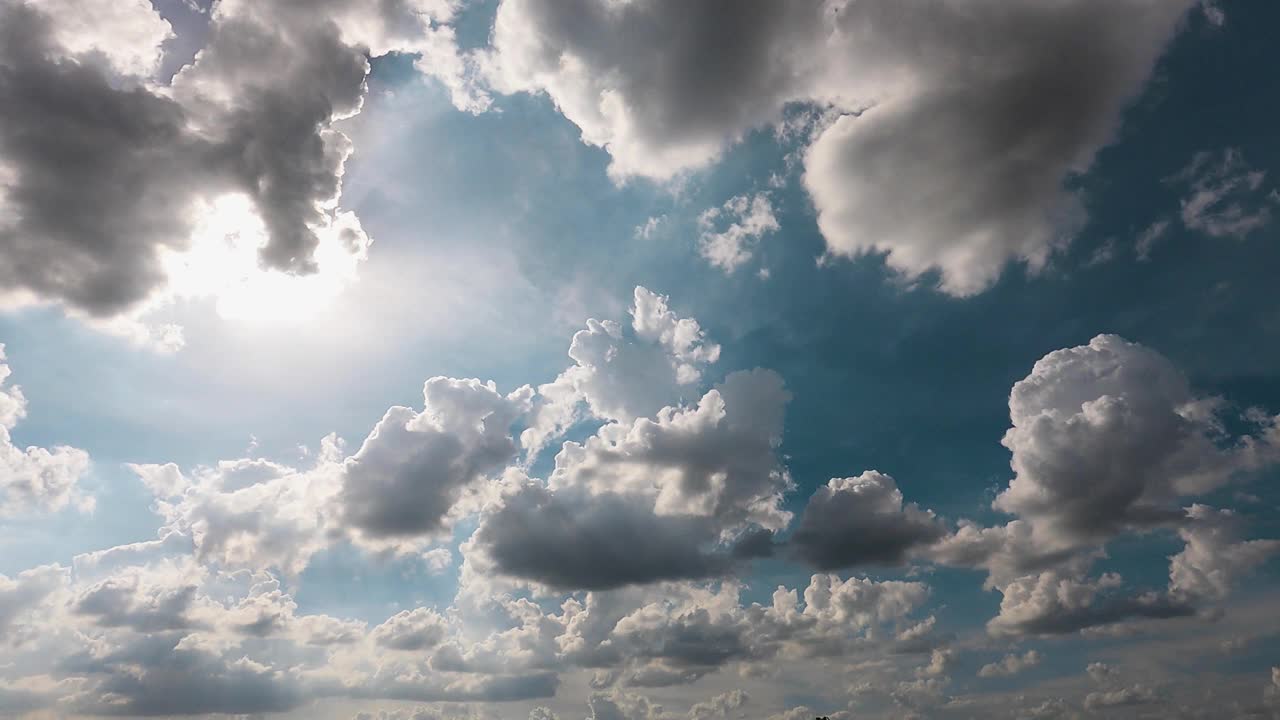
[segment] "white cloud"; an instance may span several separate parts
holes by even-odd
[[[78,484],[89,469],[89,455],[83,450],[66,446],[47,448],[29,446],[24,449],[15,445],[10,433],[27,414],[27,401],[19,386],[7,384],[12,371],[5,361],[4,345],[0,344],[0,517],[31,511],[58,511],[72,504],[84,512],[93,508],[93,499],[82,494]]]
[[[240,321],[302,321],[352,283],[371,243],[355,215],[340,209],[343,172],[353,144],[334,124],[361,111],[370,58],[398,52],[419,54],[418,70],[443,82],[458,104],[477,111],[487,107],[487,97],[468,81],[475,64],[458,51],[452,26],[454,2],[335,0],[321,4],[222,1],[207,13],[206,45],[170,80],[154,77],[173,28],[147,0],[2,0],[0,8],[0,204],[0,307],[52,302],[95,327],[165,350],[180,345],[179,332],[155,314],[178,300],[212,299],[219,311]]]
[[[1223,486],[1239,473],[1275,461],[1275,422],[1265,418],[1255,435],[1228,438],[1217,417],[1221,403],[1215,398],[1194,395],[1184,375],[1170,361],[1152,350],[1114,336],[1100,335],[1083,346],[1051,352],[1036,363],[1030,375],[1014,385],[1009,401],[1011,425],[1002,442],[1012,453],[1013,480],[994,502],[994,507],[1031,523],[1034,539],[1050,548],[1104,541],[1125,529],[1175,524],[1183,513],[1174,503],[1178,498],[1202,494]]]
[[[523,482],[482,520],[476,538],[502,573],[559,587],[601,588],[655,580],[720,575],[735,561],[731,548],[723,547],[753,528],[773,531],[785,527],[791,516],[780,508],[782,495],[791,485],[790,478],[776,453],[781,437],[784,408],[789,396],[775,372],[759,370],[730,374],[723,383],[705,394],[696,406],[665,407],[654,418],[607,424],[584,443],[565,442],[546,486]]]
[[[1028,668],[1038,665],[1042,658],[1039,652],[1035,650],[1030,650],[1021,655],[1015,654],[1009,654],[997,662],[989,663],[980,668],[978,675],[985,678],[994,677],[1005,677],[1015,675]]]
[[[623,422],[653,415],[666,406],[678,404],[687,394],[696,392],[704,368],[718,361],[721,347],[708,339],[696,319],[677,316],[668,306],[668,298],[638,285],[633,292],[631,335],[617,321],[588,319],[586,328],[574,334],[568,353],[575,363],[552,382],[540,386],[535,401],[535,414],[520,439],[532,457],[579,419],[583,403],[594,418]]]
[[[713,266],[730,274],[753,257],[755,246],[763,236],[777,231],[780,227],[767,194],[758,193],[750,197],[744,195],[736,196],[725,202],[723,206],[710,208],[698,216],[700,254]]]

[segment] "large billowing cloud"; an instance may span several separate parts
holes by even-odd
[[[135,315],[163,299],[232,291],[243,276],[217,277],[219,266],[200,253],[236,246],[248,265],[227,271],[255,273],[254,262],[265,270],[299,276],[322,274],[345,283],[370,243],[354,216],[338,209],[344,164],[353,148],[333,123],[360,111],[370,57],[397,51],[420,54],[420,67],[461,89],[465,65],[457,56],[452,29],[440,24],[453,14],[449,2],[329,0],[320,3],[219,1],[208,16],[208,41],[195,59],[170,80],[156,76],[172,28],[147,1],[114,2],[5,0],[0,3],[0,271],[0,298],[4,303],[57,302],[78,314],[104,319]],[[182,271],[191,262],[201,267],[201,278]]]
[[[584,142],[607,149],[615,179],[639,176],[663,179],[707,165],[751,130],[780,122],[789,103],[829,107],[844,115],[821,132],[804,154],[804,180],[832,255],[885,254],[889,266],[911,279],[936,268],[945,292],[970,295],[992,284],[1008,260],[1022,260],[1034,271],[1071,236],[1081,216],[1080,199],[1063,188],[1069,175],[1087,170],[1097,149],[1111,139],[1125,105],[1138,93],[1191,1],[1134,0],[1115,2],[916,2],[823,0],[701,3],[694,9],[658,2],[611,3],[604,0],[505,0],[498,8],[490,48],[480,56],[487,81],[497,92],[544,92],[580,131]],[[718,253],[721,264],[736,262],[737,253]]]
[[[73,504],[85,509],[93,508],[92,499],[81,494],[78,483],[88,470],[90,456],[82,450],[65,446],[46,448],[31,446],[24,448],[15,445],[10,433],[27,413],[27,400],[20,387],[8,383],[11,370],[5,362],[4,344],[0,344],[0,517],[33,511],[56,511]]]
[[[775,452],[781,440],[783,407],[789,398],[780,377],[770,371],[735,372],[693,406],[663,408],[654,419],[640,418],[631,423],[609,423],[584,443],[565,443],[546,487],[528,483],[506,496],[498,509],[484,519],[475,538],[501,573],[561,588],[603,588],[662,580],[716,575],[728,570],[733,560],[733,543],[749,530],[777,531],[790,520],[779,504],[791,481]]]
[[[1012,453],[1013,480],[993,501],[994,508],[1017,517],[1005,525],[985,528],[967,522],[927,550],[927,554],[943,564],[979,566],[989,570],[988,585],[1003,595],[999,614],[988,626],[997,635],[1062,634],[1133,619],[1185,617],[1194,614],[1207,602],[1223,599],[1233,581],[1277,551],[1273,541],[1243,541],[1238,519],[1198,504],[1184,510],[1179,501],[1215,491],[1243,475],[1272,465],[1278,460],[1276,419],[1254,409],[1230,419],[1223,399],[1197,395],[1174,363],[1155,351],[1115,336],[1099,335],[1087,345],[1053,351],[1037,361],[1030,374],[1013,386],[1009,402],[1011,424],[1002,442]],[[1127,533],[1143,533],[1159,528],[1177,530],[1187,546],[1171,560],[1169,588],[1139,592],[1124,588],[1120,575],[1087,576],[1091,565],[1111,541]],[[1228,421],[1249,431],[1235,436],[1227,431]]]
[[[1184,515],[1176,499],[1203,494],[1225,485],[1240,473],[1263,466],[1277,459],[1275,420],[1262,418],[1256,435],[1226,436],[1219,414],[1219,399],[1194,395],[1184,375],[1169,360],[1154,351],[1114,336],[1100,335],[1083,346],[1051,352],[1036,363],[1030,375],[1014,385],[1009,401],[1011,425],[1002,442],[1012,453],[1013,481],[994,501],[994,507],[1030,522],[1037,539],[1050,546],[1085,544],[1114,536],[1124,529],[1174,524]]]

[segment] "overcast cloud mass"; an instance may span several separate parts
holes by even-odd
[[[1247,0],[705,0],[0,0],[0,717],[270,717],[333,720],[789,720],[882,718],[1280,718],[1280,319],[1275,308],[1280,104],[1271,82],[1280,9]]]

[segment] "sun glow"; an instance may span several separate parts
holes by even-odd
[[[181,299],[212,298],[219,316],[239,322],[266,325],[295,325],[311,321],[328,309],[343,290],[356,279],[358,266],[366,258],[369,241],[354,213],[338,212],[326,216],[326,224],[312,227],[320,241],[314,256],[318,269],[312,274],[300,275],[262,268],[259,261],[259,251],[267,242],[267,230],[249,198],[238,194],[227,194],[198,209],[190,247],[180,252],[169,252],[161,259],[174,296]]]

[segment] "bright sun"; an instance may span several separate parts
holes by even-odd
[[[265,325],[297,325],[312,320],[329,306],[345,287],[355,280],[358,265],[365,258],[368,241],[353,213],[334,213],[325,225],[313,228],[320,241],[315,256],[319,271],[308,275],[296,275],[261,268],[257,254],[267,241],[267,232],[250,199],[244,195],[227,194],[199,208],[190,247],[182,252],[170,252],[161,259],[175,296],[184,299],[212,298],[220,316],[237,322]]]

